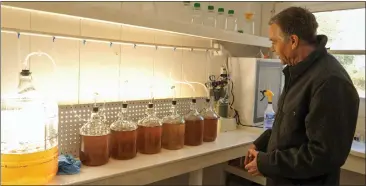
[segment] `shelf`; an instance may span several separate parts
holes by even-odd
[[[117,24],[121,24],[168,32],[210,39],[219,41],[223,41],[246,45],[264,47],[270,47],[270,42],[268,38],[243,33],[239,33],[218,29],[212,28],[202,25],[187,24],[167,19],[143,15],[140,12],[139,15],[133,14],[126,12],[122,12],[118,9],[105,9],[97,7],[87,6],[82,3],[73,3],[51,2],[53,3],[45,2],[40,3],[28,2],[2,2],[2,5],[45,12],[53,13],[78,17]]]
[[[241,168],[229,165],[226,165],[224,169],[227,172],[243,178],[251,181],[261,185],[266,185],[266,179],[262,176],[252,176],[243,169],[241,169]]]

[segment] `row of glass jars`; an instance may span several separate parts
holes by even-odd
[[[146,110],[146,116],[137,123],[130,119],[127,110],[128,105],[125,102],[122,106],[122,110],[119,114],[118,119],[109,126],[103,123],[103,118],[100,113],[98,107],[94,107],[90,119],[80,130],[80,136],[81,140],[80,147],[80,159],[83,164],[89,166],[98,166],[107,163],[110,157],[120,160],[125,160],[134,158],[138,152],[145,154],[155,154],[160,152],[162,147],[169,150],[177,150],[182,148],[186,145],[191,146],[196,146],[200,145],[204,142],[211,142],[216,140],[218,127],[218,116],[215,112],[209,99],[206,99],[206,105],[204,110],[200,114],[197,110],[196,103],[196,99],[192,99],[189,113],[184,116],[179,115],[176,106],[177,102],[172,100],[171,113],[162,119],[158,118],[155,113],[153,104],[149,103]]]

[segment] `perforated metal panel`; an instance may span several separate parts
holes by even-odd
[[[79,131],[82,126],[89,117],[92,109],[92,104],[81,104],[77,105],[59,105],[59,152],[65,154],[71,154],[77,157],[79,156],[79,143],[80,145]],[[139,101],[128,101],[128,112],[133,120],[137,121],[143,118],[145,113],[148,100],[143,100]],[[122,102],[110,102],[105,104],[105,113],[108,125],[109,125],[116,120],[121,109]],[[162,99],[154,101],[154,106],[157,116],[161,118],[169,114],[169,111],[171,107],[171,99]],[[188,113],[189,111],[191,99],[187,98],[181,98],[177,100],[177,106],[179,114],[184,115]],[[197,106],[200,112],[204,105],[204,98],[197,98]]]

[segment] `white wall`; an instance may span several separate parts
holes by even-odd
[[[28,53],[36,51],[46,52],[53,57],[57,65],[57,73],[53,73],[53,68],[46,57],[31,56],[31,67],[37,88],[41,91],[56,97],[60,104],[75,103],[86,103],[92,101],[92,95],[95,90],[107,101],[117,101],[122,99],[122,92],[123,80],[128,79],[131,84],[127,95],[128,99],[149,99],[149,85],[154,77],[160,86],[156,85],[154,94],[156,98],[165,98],[170,96],[168,83],[170,71],[175,80],[183,80],[184,75],[190,81],[206,82],[208,74],[218,74],[220,66],[224,63],[224,56],[206,56],[206,52],[173,50],[169,49],[158,49],[142,47],[120,46],[88,42],[84,45],[78,41],[58,39],[53,43],[51,38],[21,35],[19,40],[15,34],[2,33],[1,48],[2,52],[1,59],[1,91],[3,95],[15,90],[19,71],[21,67],[20,63]],[[107,39],[176,45],[186,45],[196,47],[211,47],[211,40],[127,26],[99,22],[69,17],[16,9],[1,7],[1,26],[10,28],[31,30],[45,32],[53,32],[62,34],[79,35],[83,37],[98,37]],[[155,4],[158,16],[169,17],[173,19],[180,16],[179,10],[182,6],[182,2],[159,2]],[[243,18],[243,12],[246,11],[249,3],[225,2],[213,2],[214,8],[224,7],[226,12],[229,9],[234,9],[238,17]],[[85,2],[85,6],[91,7],[105,11],[109,9],[115,9],[126,11],[120,2]],[[260,34],[261,5],[257,3],[250,3],[250,9],[256,13],[255,18],[258,22],[256,32]],[[192,91],[185,85],[177,85],[177,97],[187,97],[192,95]],[[142,3],[129,3],[130,11],[139,12]],[[200,87],[196,87],[196,96],[205,96],[205,91]],[[208,2],[202,2],[201,7],[206,11]],[[66,2],[69,6],[73,6],[73,2]]]
[[[53,43],[51,38],[21,35],[19,41],[15,34],[2,33],[1,38],[1,94],[3,95],[12,91],[16,88],[18,74],[21,67],[20,63],[29,52],[42,51],[50,54],[56,62],[57,66],[56,76],[52,76],[53,69],[47,58],[35,56],[31,58],[31,69],[35,79],[35,83],[39,90],[55,96],[60,104],[69,103],[83,103],[92,101],[92,92],[97,90],[106,101],[117,101],[121,99],[121,91],[122,81],[128,79],[133,85],[129,91],[129,99],[142,99],[149,98],[149,85],[154,75],[158,82],[164,85],[166,89],[162,91],[162,87],[156,88],[155,98],[169,97],[167,83],[170,71],[174,79],[181,81],[186,74],[188,81],[206,82],[208,73],[219,74],[219,68],[224,61],[222,57],[206,59],[206,52],[186,51],[167,49],[158,49],[156,52],[154,48],[125,46],[114,45],[110,48],[108,44],[90,42],[85,45],[78,41],[58,39]],[[85,37],[100,37],[108,39],[120,39],[130,41],[157,43],[163,44],[196,46],[201,47],[210,47],[212,41],[203,39],[160,32],[125,26],[83,20],[82,23],[79,19],[6,8],[1,8],[1,26],[20,29],[28,29],[38,31],[53,32],[78,35]],[[188,87],[177,85],[177,97],[192,96],[191,92]],[[198,86],[196,96],[204,96],[205,92]]]

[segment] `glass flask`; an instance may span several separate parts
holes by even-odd
[[[216,140],[218,132],[218,116],[214,110],[211,102],[210,99],[206,99],[206,106],[202,113],[203,119],[204,117],[204,128],[203,141],[206,142],[211,142]]]
[[[196,99],[192,99],[191,105],[190,108],[190,112],[184,117],[185,121],[185,145],[192,146],[197,146],[202,144],[203,142],[204,119],[203,118],[197,110],[196,103]]]
[[[173,100],[171,110],[171,114],[163,118],[163,123],[162,144],[163,148],[170,150],[177,150],[183,148],[184,146],[185,123],[184,118],[180,115],[178,113],[178,109],[177,111],[176,104],[177,102]]]
[[[17,92],[14,96],[2,97],[1,102],[1,185],[21,185],[34,184],[38,185],[47,183],[56,175],[58,167],[58,107],[57,102],[47,99],[38,92],[33,85],[31,73],[29,70],[22,70],[19,77],[19,82]]]
[[[161,150],[162,127],[162,124],[160,120],[156,115],[155,111],[154,110],[154,105],[150,102],[146,110],[146,116],[138,122],[138,137],[137,139],[138,151],[143,154],[155,154],[160,152]]]
[[[112,123],[110,127],[111,131],[111,156],[112,158],[122,160],[131,159],[135,157],[137,152],[137,125],[134,121],[130,120],[130,118],[128,114],[127,103],[123,103],[122,106],[122,110],[119,114],[119,118],[113,123]]]
[[[103,122],[104,117],[100,113],[99,108],[94,104],[92,111],[89,121],[80,128],[80,152],[79,154],[81,162],[85,165],[90,166],[98,166],[106,164],[109,160],[110,156],[110,147],[109,149],[110,141],[110,127]]]

